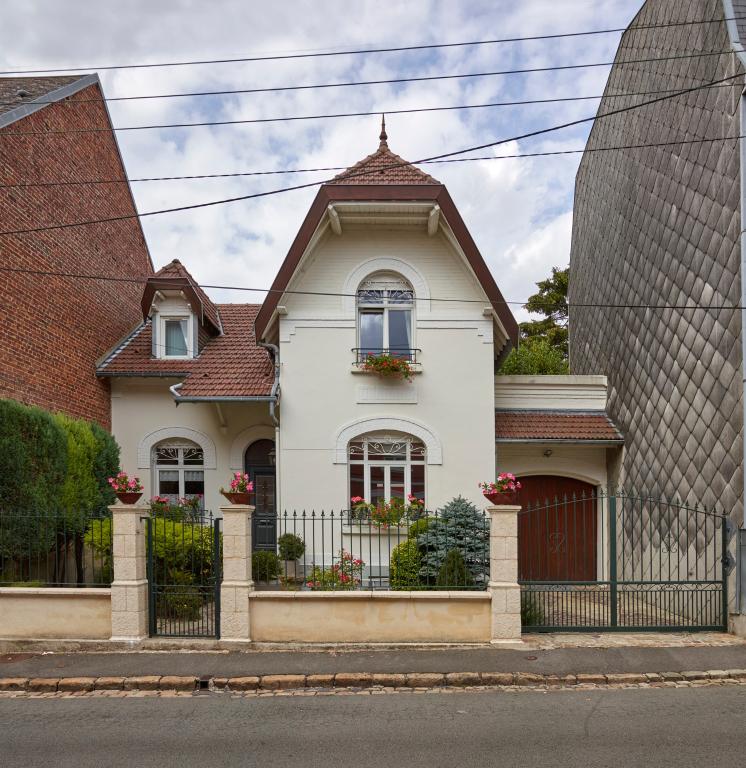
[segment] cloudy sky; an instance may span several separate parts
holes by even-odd
[[[487,0],[483,2],[291,0],[273,3],[242,0],[4,0],[0,33],[0,69],[115,65],[464,41],[624,27],[638,10],[643,0]],[[448,188],[507,299],[524,300],[553,265],[566,266],[569,257],[573,186],[579,155],[556,157],[488,160],[426,167]],[[100,73],[107,97],[413,77],[612,61],[620,33],[575,38],[411,52],[352,55],[280,61],[104,71]],[[115,127],[374,111],[602,94],[608,67],[548,73],[242,95],[113,102],[110,107]],[[119,139],[130,178],[350,165],[377,148],[379,117],[346,118],[119,132]],[[316,191],[309,189],[199,210],[146,218],[142,222],[156,267],[179,257],[201,283],[268,287]],[[411,160],[497,140],[594,114],[598,101],[572,102],[387,116],[390,149]],[[326,178],[327,172],[262,177],[133,183],[140,212],[261,191]],[[477,153],[481,156],[582,148],[588,133],[587,125]],[[263,294],[211,291],[220,301],[261,301]]]

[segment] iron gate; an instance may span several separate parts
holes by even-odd
[[[727,630],[728,575],[733,563],[728,551],[732,527],[725,516],[710,509],[643,495],[595,493],[525,504],[518,516],[519,570],[523,631],[606,631]]]
[[[170,519],[164,515],[147,517],[147,571],[149,586],[149,631],[151,636],[174,637],[219,637],[220,619],[220,588],[222,555],[221,546],[220,519],[214,519],[211,513],[199,513],[195,516],[179,519]]]

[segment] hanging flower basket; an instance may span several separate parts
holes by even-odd
[[[521,489],[521,484],[512,473],[500,473],[495,482],[481,482],[479,485],[485,497],[494,505],[515,505],[517,492]]]
[[[249,504],[251,493],[253,490],[253,482],[250,481],[248,474],[237,471],[232,477],[229,490],[226,490],[221,487],[219,492],[232,504],[240,504],[245,505]]]

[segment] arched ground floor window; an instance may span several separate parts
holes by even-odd
[[[205,490],[204,475],[204,457],[202,448],[193,442],[179,438],[163,440],[152,448],[152,466],[154,495],[164,497],[174,502],[181,498],[199,496],[204,497]]]
[[[425,477],[426,451],[424,443],[417,438],[403,434],[392,434],[374,433],[356,438],[348,444],[349,486],[349,497],[363,497],[368,503],[390,502],[392,498],[406,499],[411,494],[420,499],[426,499],[426,482]]]

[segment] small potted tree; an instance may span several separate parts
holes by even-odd
[[[126,472],[121,471],[114,477],[110,477],[107,481],[112,488],[119,501],[123,504],[134,504],[141,498],[143,491],[143,487],[138,477],[129,477]]]
[[[305,545],[302,539],[295,534],[289,532],[282,535],[278,538],[278,549],[280,558],[283,562],[282,567],[282,573],[289,582],[294,582],[299,579],[298,572],[298,561],[303,555],[305,551]]]
[[[220,493],[232,504],[241,504],[245,505],[249,504],[250,499],[250,495],[253,490],[253,482],[250,481],[248,474],[237,471],[232,477],[229,490],[220,487]]]
[[[503,472],[498,474],[496,482],[481,482],[479,485],[485,497],[494,505],[510,505],[515,504],[516,492],[521,489],[521,484],[512,473]]]

